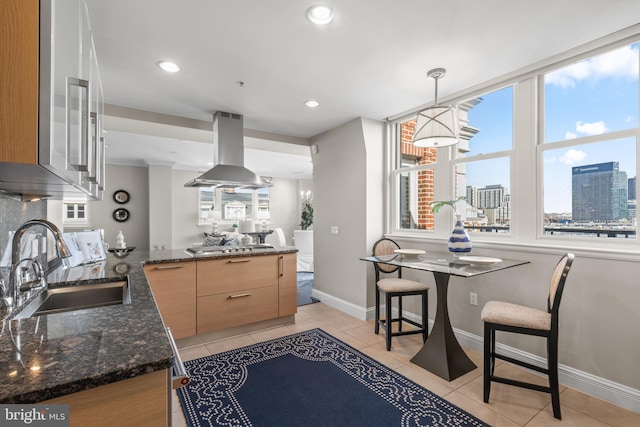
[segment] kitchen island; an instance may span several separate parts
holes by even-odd
[[[169,250],[148,252],[135,250],[122,259],[108,253],[106,261],[86,266],[79,275],[71,270],[58,270],[48,276],[50,288],[72,285],[87,285],[116,280],[129,280],[131,303],[73,311],[14,320],[6,317],[6,312],[0,313],[3,319],[0,335],[0,373],[4,381],[0,391],[0,403],[34,403],[46,401],[65,403],[66,396],[156,373],[168,374],[173,360],[173,352],[162,319],[143,269],[143,265],[225,258],[238,258],[248,256],[242,253],[208,254],[193,255],[183,250]],[[253,256],[295,253],[294,247],[268,249]],[[76,277],[68,277],[73,273]]]

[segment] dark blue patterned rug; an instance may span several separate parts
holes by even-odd
[[[319,329],[308,331],[186,362],[185,366],[191,378],[190,384],[178,390],[178,395],[189,426],[320,427],[347,427],[488,426],[473,416]]]

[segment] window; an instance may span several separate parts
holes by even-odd
[[[88,225],[89,222],[88,217],[88,203],[85,201],[63,201],[63,223],[70,225]]]
[[[399,200],[398,207],[396,228],[407,230],[415,229],[428,230],[433,230],[434,224],[434,216],[428,203],[434,200],[435,176],[433,167],[437,159],[437,149],[415,147],[412,143],[415,127],[415,118],[399,124],[399,167],[396,177],[396,189]]]
[[[478,241],[501,241],[513,244],[560,246],[591,244],[595,249],[626,250],[637,243],[637,203],[636,170],[639,157],[640,119],[640,42],[620,41],[605,50],[601,45],[595,53],[573,51],[568,54],[582,59],[554,66],[545,62],[540,70],[527,70],[525,74],[493,85],[484,92],[476,91],[443,103],[458,106],[460,141],[456,146],[433,149],[416,148],[411,144],[414,124],[412,117],[399,118],[393,123],[390,194],[391,213],[390,233],[442,238],[450,234],[453,223],[451,213],[434,215],[429,205],[433,200],[452,200],[464,195],[466,201],[456,204],[472,239]]]
[[[513,144],[513,90],[510,86],[494,92],[457,103],[460,126],[460,142],[450,149],[454,158],[450,161],[447,156],[447,148],[419,148],[411,144],[416,120],[412,119],[398,123],[397,139],[399,143],[399,165],[395,172],[396,179],[395,183],[398,207],[396,213],[396,228],[400,230],[427,230],[432,231],[436,229],[435,217],[429,203],[435,200],[452,200],[462,196],[466,198],[465,202],[458,204],[459,210],[469,231],[486,232],[493,231],[508,232],[511,214],[510,195],[510,160]],[[441,225],[449,228],[451,223]]]
[[[634,43],[544,74],[544,143],[541,147],[543,162],[543,188],[544,236],[629,238],[636,238],[636,193],[635,186],[638,116],[638,73],[639,63],[638,44]]]
[[[214,218],[216,222],[230,223],[229,224],[235,223],[240,220],[253,219],[262,221],[270,219],[270,192],[268,187],[255,190],[236,188],[238,189],[218,189],[207,187],[199,187],[199,225],[208,225]]]
[[[461,128],[461,145],[456,151],[456,157],[453,161],[455,198],[465,196],[465,209],[460,212],[468,232],[486,232],[509,233],[512,215],[511,194],[511,180],[510,167],[513,150],[513,87],[509,86],[460,103],[458,108],[467,114],[467,124]]]
[[[214,211],[215,205],[215,189],[208,187],[199,187],[199,216],[200,222],[205,222],[209,220],[209,213]]]

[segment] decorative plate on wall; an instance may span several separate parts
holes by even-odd
[[[113,219],[119,222],[124,222],[128,220],[130,215],[129,211],[127,209],[123,208],[119,208],[113,211]]]
[[[124,190],[119,190],[115,192],[114,191],[113,197],[114,201],[119,204],[125,204],[130,200],[130,196],[128,192]]]

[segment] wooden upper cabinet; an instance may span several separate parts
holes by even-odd
[[[4,162],[34,164],[38,163],[37,147],[38,135],[38,92],[39,70],[39,0],[1,0],[0,5],[0,151],[0,161]]]
[[[90,196],[96,199],[102,198],[104,164],[102,131],[103,97],[97,58],[93,42],[87,6],[84,0],[0,0],[0,165],[0,190],[11,193],[44,196],[61,199],[67,196]]]

